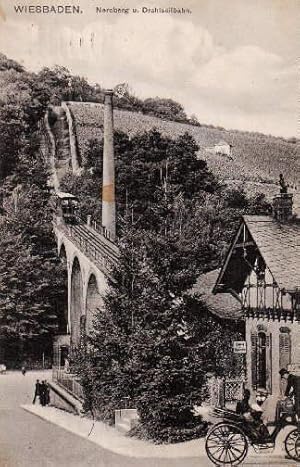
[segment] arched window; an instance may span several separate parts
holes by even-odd
[[[285,368],[291,363],[291,339],[290,332],[289,328],[283,327],[280,328],[279,339],[279,367],[280,369]]]
[[[257,381],[258,387],[265,388],[266,388],[267,376],[267,342],[266,335],[263,331],[258,333],[257,352],[258,356],[257,361],[257,375],[258,379]]]
[[[253,332],[251,335],[251,357],[252,367],[251,371],[252,375],[252,385],[254,389],[259,387],[264,388],[271,392],[272,388],[272,335],[265,332],[265,331],[258,329],[258,332]]]

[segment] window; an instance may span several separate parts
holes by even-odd
[[[267,353],[266,334],[263,332],[259,332],[258,335],[258,347],[257,351],[258,355],[257,366],[258,366],[257,371],[258,378],[257,383],[258,383],[258,387],[265,388],[266,388],[266,384],[267,368],[266,366],[267,362],[267,358],[266,351]]]
[[[264,388],[271,392],[271,373],[271,366],[272,357],[271,352],[272,340],[272,336],[270,333],[269,335],[264,331],[259,330],[258,333],[251,333],[251,350],[252,372],[252,385],[254,389],[259,388],[257,387]]]
[[[280,328],[279,341],[279,367],[280,369],[285,368],[291,363],[291,341],[290,330],[287,328]]]

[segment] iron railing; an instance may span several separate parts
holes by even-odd
[[[63,388],[76,398],[80,400],[81,402],[84,398],[84,394],[82,386],[79,382],[77,376],[73,374],[65,372],[65,370],[61,369],[53,369],[52,372],[52,380]]]
[[[75,244],[94,262],[102,269],[104,268],[106,272],[110,273],[117,261],[118,260],[117,255],[110,247],[102,243],[100,239],[93,235],[93,232],[84,224],[80,224],[74,225],[68,225],[60,224],[59,229],[63,230],[68,238]]]
[[[207,388],[209,397],[209,401],[210,405],[220,407],[224,407],[227,402],[232,403],[242,399],[243,395],[244,384],[244,380],[242,378],[238,379],[216,378],[211,378],[207,383]]]

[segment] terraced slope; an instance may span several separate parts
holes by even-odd
[[[139,113],[115,109],[114,116],[116,129],[122,130],[130,134],[135,134],[155,127],[165,135],[171,137],[175,137],[187,131],[194,137],[200,148],[200,155],[206,159],[210,167],[224,179],[239,180],[246,180],[254,182],[273,182],[278,179],[278,173],[283,172],[291,183],[296,183],[300,177],[300,146],[275,137],[213,128],[201,127],[164,120]],[[69,102],[68,106],[74,119],[79,150],[83,158],[90,139],[102,137],[103,127],[103,104]],[[207,152],[205,149],[219,142],[220,140],[224,140],[233,145],[233,161]]]
[[[195,139],[200,147],[199,156],[207,161],[208,165],[219,178],[232,184],[243,184],[249,192],[263,191],[270,196],[278,189],[275,184],[277,182],[279,173],[283,173],[290,184],[300,185],[300,145],[288,142],[280,138],[251,133],[196,126],[169,121],[135,112],[115,109],[114,114],[115,128],[132,135],[151,129],[155,127],[164,135],[174,138],[186,132],[190,133]],[[90,140],[96,138],[103,138],[103,105],[94,103],[68,102],[67,104],[73,118],[79,155],[79,159],[83,160]],[[221,140],[225,141],[233,145],[233,161],[223,156],[218,156],[206,150]]]

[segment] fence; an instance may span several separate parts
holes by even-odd
[[[209,397],[209,401],[210,405],[220,407],[224,407],[226,403],[232,403],[238,400],[242,399],[243,394],[244,382],[242,379],[235,379],[217,378],[213,377],[207,382],[207,386]]]
[[[0,362],[5,364],[8,370],[19,370],[24,366],[27,371],[33,370],[31,371],[42,370],[51,369],[52,367],[52,360],[50,357],[46,357],[42,359],[28,360],[29,359],[20,361],[16,359],[13,359],[3,358]]]
[[[109,259],[109,256],[106,251],[103,250],[103,246],[99,240],[94,238],[92,232],[89,231],[84,224],[73,225],[67,224],[69,225],[60,224],[59,229],[64,231],[65,234],[74,244],[100,267],[101,270],[103,267],[108,274],[111,271],[117,259],[113,257]]]
[[[84,398],[83,389],[80,383],[79,383],[76,375],[70,373],[66,373],[64,370],[60,369],[53,369],[52,374],[52,380],[61,386],[66,390],[72,395],[78,399],[81,400]]]

